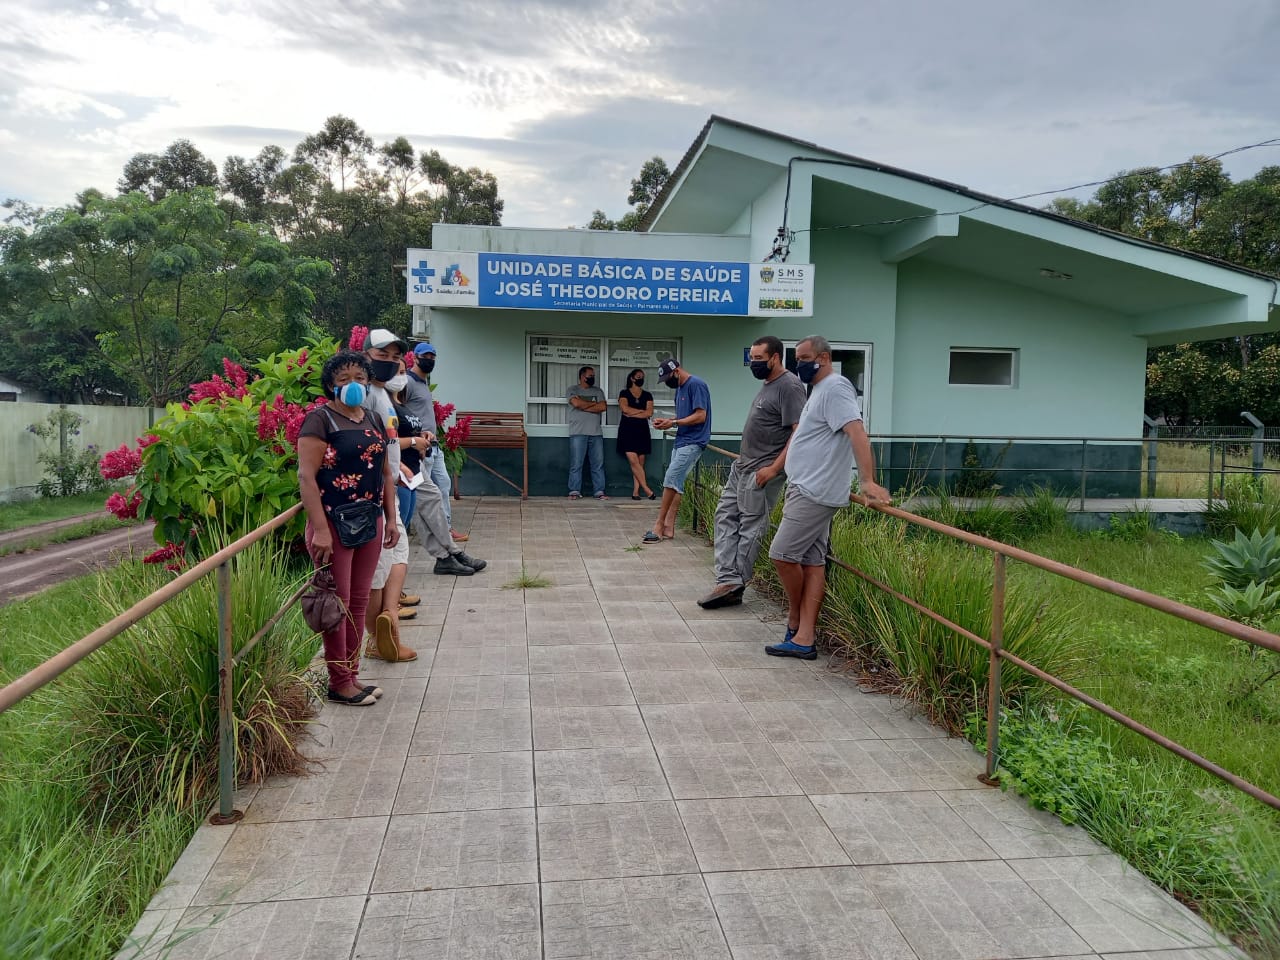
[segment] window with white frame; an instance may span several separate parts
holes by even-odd
[[[952,347],[950,352],[948,385],[990,386],[1011,388],[1017,386],[1018,349],[1008,348],[986,348]]]
[[[645,389],[654,395],[655,407],[674,406],[674,391],[656,380],[656,368],[661,361],[671,356],[679,356],[680,340],[676,338],[636,338],[530,334],[527,338],[527,422],[531,424],[565,424],[568,406],[566,396],[567,390],[578,382],[578,371],[584,366],[591,366],[596,370],[597,385],[605,392],[609,405],[605,421],[612,425],[618,423],[617,395],[625,388],[627,373],[636,368],[644,369],[646,376]]]

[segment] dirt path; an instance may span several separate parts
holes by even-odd
[[[85,514],[31,525],[0,533],[0,547],[22,542],[52,534],[62,529],[102,517],[106,515],[104,510],[98,510]]]
[[[36,593],[52,585],[112,564],[121,556],[134,552],[144,556],[155,548],[151,523],[141,523],[126,528],[61,544],[52,545],[30,552],[0,558],[0,604]],[[29,539],[38,530],[45,531],[86,519],[82,517],[58,521],[13,532],[23,534],[16,539]]]

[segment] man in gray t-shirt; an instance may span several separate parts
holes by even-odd
[[[568,389],[566,396],[569,404],[565,419],[569,429],[570,462],[568,482],[569,500],[581,499],[582,468],[584,457],[589,458],[594,497],[599,500],[607,499],[605,491],[604,454],[602,421],[607,405],[605,393],[596,384],[595,369],[590,366],[582,366],[579,371],[578,383]]]
[[[716,587],[697,604],[707,610],[741,603],[746,584],[750,581],[769,519],[786,479],[783,470],[787,448],[805,405],[806,393],[798,378],[783,366],[783,345],[777,337],[763,335],[750,348],[750,369],[755,378],[765,381],[752,402],[743,430],[738,460],[734,462],[724,483],[715,514],[714,535]]]
[[[888,492],[876,482],[874,457],[853,386],[832,367],[831,347],[825,338],[812,335],[796,346],[797,373],[801,381],[812,384],[812,390],[786,454],[785,463],[789,481],[782,519],[768,552],[789,598],[788,627],[783,642],[765,647],[767,655],[813,660],[816,621],[825,591],[825,563],[832,519],[839,508],[849,503],[854,460],[859,471],[861,495],[872,501],[889,502]]]

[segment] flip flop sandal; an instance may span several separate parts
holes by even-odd
[[[642,538],[642,543],[659,543],[663,538],[653,531],[647,531]]]

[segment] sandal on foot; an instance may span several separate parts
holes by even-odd
[[[660,542],[662,538],[656,533],[651,530],[646,532],[642,538],[642,543],[656,543]]]

